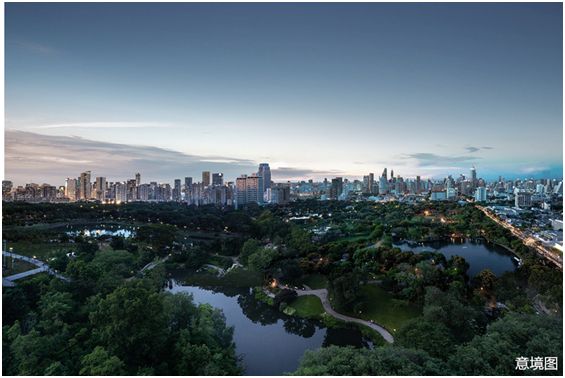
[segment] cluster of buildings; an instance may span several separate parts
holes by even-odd
[[[93,178],[90,171],[83,172],[77,178],[67,178],[63,186],[30,184],[14,187],[10,181],[3,181],[3,199],[9,201],[54,202],[97,201],[104,203],[117,203],[141,201],[146,202],[161,202],[172,201],[195,205],[241,206],[252,203],[263,204],[285,204],[294,199],[313,198],[325,200],[418,201],[452,201],[473,198],[475,202],[488,203],[513,202],[516,208],[527,209],[532,207],[550,210],[552,201],[563,196],[562,180],[548,179],[506,180],[502,177],[490,182],[478,177],[474,166],[468,176],[461,174],[457,179],[450,175],[440,180],[423,179],[419,176],[406,179],[385,168],[378,178],[371,172],[360,180],[350,180],[338,177],[320,182],[308,181],[277,183],[272,181],[269,163],[260,163],[257,172],[236,178],[234,182],[225,182],[223,173],[202,172],[201,180],[197,182],[191,177],[174,180],[173,184],[156,182],[142,183],[140,173],[136,174],[134,178],[124,181],[110,182],[104,177]]]
[[[156,182],[142,183],[140,173],[135,174],[134,178],[123,181],[110,182],[104,177],[100,176],[93,179],[91,171],[85,171],[78,177],[67,178],[64,185],[58,187],[47,184],[38,185],[33,183],[22,186],[14,187],[11,181],[3,181],[2,195],[4,200],[9,201],[44,202],[60,202],[97,201],[103,203],[148,202],[166,202],[170,201],[183,202],[192,205],[199,205],[238,206],[250,203],[265,203],[284,204],[290,200],[290,189],[288,184],[272,184],[269,164],[261,163],[257,172],[250,175],[243,175],[234,182],[225,182],[223,173],[202,172],[201,181],[195,182],[192,177],[185,177],[184,181],[175,178],[173,184]]]

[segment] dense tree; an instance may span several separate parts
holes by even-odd
[[[445,365],[439,360],[431,358],[424,352],[397,347],[393,348],[379,347],[371,350],[367,349],[358,349],[351,347],[343,347],[332,346],[314,351],[306,351],[298,368],[292,375],[358,375],[372,375],[376,376],[389,375],[434,375],[445,374]]]
[[[84,356],[81,360],[81,368],[79,374],[82,375],[106,375],[104,376],[113,375],[121,375],[125,374],[125,365],[118,357],[110,355],[104,348],[97,346],[91,353]]]
[[[495,322],[489,326],[486,334],[477,336],[470,342],[458,348],[456,353],[450,358],[449,363],[451,370],[457,375],[516,375],[516,357],[557,357],[560,362],[563,356],[562,322],[559,318],[535,315],[529,315],[511,314]],[[558,371],[544,372],[551,375],[561,375],[562,366],[558,363]],[[538,374],[544,374],[541,370]]]

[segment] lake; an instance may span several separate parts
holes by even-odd
[[[356,329],[334,329],[324,327],[320,322],[288,316],[281,312],[255,299],[250,289],[218,288],[202,288],[194,286],[183,286],[174,280],[173,286],[168,290],[174,293],[182,292],[192,294],[195,303],[207,303],[222,310],[226,318],[227,326],[234,326],[234,338],[237,354],[242,357],[246,375],[279,375],[293,371],[298,367],[300,359],[306,350],[311,350],[330,345],[350,345],[358,347],[371,347],[372,343]]]
[[[134,231],[129,229],[121,228],[109,226],[109,228],[98,228],[100,227],[92,228],[81,228],[71,231],[67,231],[66,234],[73,237],[77,236],[81,234],[88,237],[92,237],[96,238],[102,236],[120,236],[125,238],[129,238],[134,236]]]
[[[439,243],[427,243],[423,245],[413,245],[405,242],[403,243],[393,244],[393,246],[399,248],[404,251],[411,251],[418,253],[428,251],[441,253],[448,259],[456,255],[464,258],[470,266],[467,273],[469,277],[473,277],[482,270],[487,268],[491,270],[495,275],[499,276],[506,272],[515,270],[518,264],[513,255],[503,248],[494,244],[479,242],[475,242],[468,240]]]

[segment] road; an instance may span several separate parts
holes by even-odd
[[[332,308],[328,298],[328,293],[327,289],[318,289],[300,290],[292,289],[286,286],[280,286],[281,288],[288,289],[296,291],[298,296],[302,296],[313,295],[318,297],[321,301],[323,307],[326,312],[330,315],[340,320],[347,322],[351,322],[363,325],[368,327],[374,330],[380,334],[388,343],[394,343],[394,338],[391,333],[382,326],[372,322],[357,318],[352,317],[338,313]]]
[[[476,205],[477,208],[482,211],[485,215],[498,224],[503,227],[509,230],[513,235],[521,240],[525,245],[534,249],[537,253],[557,266],[562,271],[562,257],[546,248],[546,247],[536,242],[534,238],[530,236],[523,231],[515,227],[508,223],[503,221],[493,214],[490,213],[486,208],[482,206]]]

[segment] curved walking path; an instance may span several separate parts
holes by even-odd
[[[294,290],[297,294],[298,296],[302,296],[313,295],[318,297],[321,301],[323,307],[326,312],[330,315],[340,320],[347,322],[351,322],[363,325],[368,327],[374,330],[380,334],[388,343],[394,343],[394,338],[391,333],[382,326],[372,322],[357,318],[352,317],[338,313],[332,308],[328,298],[328,293],[327,289],[310,289],[308,290]],[[280,286],[281,288],[293,290],[286,286]]]
[[[30,270],[20,273],[12,275],[7,277],[3,277],[3,286],[9,286],[8,281],[10,282],[33,275],[38,273],[45,272],[58,278],[66,282],[70,281],[68,278],[60,274],[53,269],[49,267],[46,263],[40,260],[33,258],[13,253],[13,252],[2,251],[3,255],[10,257],[14,259],[25,261],[38,267],[38,268]]]

